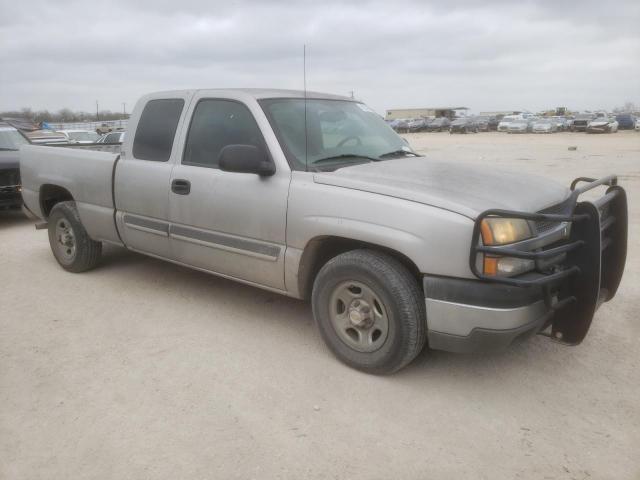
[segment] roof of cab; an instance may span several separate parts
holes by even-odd
[[[357,101],[349,97],[312,91],[308,91],[298,90],[276,89],[256,88],[247,88],[225,89],[220,88],[218,89],[195,89],[189,91],[202,93],[205,92],[213,94],[241,94],[250,96],[256,99],[285,98],[304,98],[323,99]],[[174,90],[172,91],[155,92],[150,95],[155,97],[160,96],[182,94],[190,90]]]

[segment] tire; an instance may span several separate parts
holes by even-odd
[[[74,201],[65,201],[55,205],[51,211],[48,221],[48,234],[50,246],[56,260],[65,270],[76,273],[84,272],[95,267],[99,261],[103,243],[95,241],[90,238],[82,224]]]
[[[371,374],[390,374],[409,364],[422,350],[426,341],[426,316],[424,296],[415,278],[404,265],[391,256],[378,251],[361,249],[347,252],[337,256],[327,262],[315,278],[312,294],[312,305],[315,322],[326,344],[337,358],[351,367]],[[356,322],[363,321],[360,325],[354,323],[354,314]]]

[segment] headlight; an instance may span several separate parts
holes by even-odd
[[[528,222],[522,219],[508,218],[484,218],[481,223],[481,232],[483,244],[488,246],[495,245],[502,245],[512,243],[531,238],[533,234]]]
[[[527,221],[521,219],[499,218],[485,218],[481,223],[481,232],[483,244],[489,246],[506,245],[527,239],[532,237],[533,233]],[[485,275],[498,276],[514,276],[532,270],[535,265],[533,260],[510,257],[502,257],[488,254],[484,254],[483,263],[483,271]]]

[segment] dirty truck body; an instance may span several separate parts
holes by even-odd
[[[546,179],[496,171],[491,166],[475,167],[435,162],[417,155],[366,105],[345,97],[295,91],[249,90],[198,90],[163,92],[144,96],[136,105],[121,153],[54,147],[28,146],[21,150],[24,207],[47,224],[53,253],[64,269],[80,272],[96,265],[103,242],[297,298],[311,299],[314,316],[324,340],[339,359],[354,367],[373,373],[390,373],[409,363],[424,346],[461,353],[499,349],[538,332],[564,343],[577,344],[584,339],[598,305],[614,297],[626,262],[626,195],[613,176],[600,179],[578,179],[568,188]]]

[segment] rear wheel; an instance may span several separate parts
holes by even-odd
[[[351,367],[370,373],[385,374],[397,371],[413,360],[423,348],[426,340],[426,318],[424,297],[414,276],[396,259],[386,254],[372,250],[355,250],[337,256],[325,264],[316,277],[313,288],[312,301],[314,317],[323,338],[336,357]]]
[[[84,228],[82,224],[74,202],[70,200],[56,204],[53,208],[48,219],[48,233],[50,245],[55,258],[64,269],[76,273],[83,272],[95,267],[100,259],[102,244],[91,239]]]

